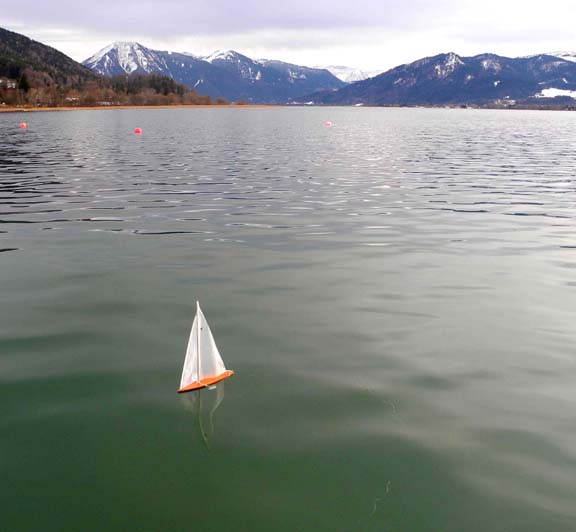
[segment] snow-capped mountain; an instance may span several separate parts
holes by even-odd
[[[161,55],[157,52],[149,49],[136,42],[115,42],[104,48],[82,63],[92,70],[106,76],[112,76],[127,73],[157,73],[170,76],[168,68]]]
[[[310,88],[314,86],[321,85],[327,90],[335,89],[346,85],[344,82],[340,81],[330,72],[326,69],[308,67],[280,61],[276,60],[261,59],[256,62],[266,67],[283,74],[289,83],[298,88],[298,91],[304,94],[311,92]]]
[[[236,99],[234,91],[237,81],[234,77],[192,54],[153,50],[134,42],[115,42],[82,63],[102,75],[109,76],[136,73],[157,73],[171,78],[178,82],[193,88],[198,92],[213,97],[223,97]]]
[[[249,83],[279,83],[282,76],[277,70],[271,69],[260,63],[255,61],[248,57],[232,50],[226,51],[218,51],[204,58],[208,62],[238,76]]]
[[[501,100],[523,100],[531,98],[545,98],[553,95],[569,97],[576,89],[576,63],[546,54],[526,58],[509,58],[491,54],[482,54],[472,57],[462,57],[454,53],[447,53],[418,60],[410,64],[400,66],[372,78],[354,83],[335,91],[327,91],[305,96],[297,101],[327,104],[418,105],[431,105],[477,103],[488,103]]]
[[[331,65],[326,67],[317,67],[320,68],[324,68],[334,75],[337,78],[347,83],[351,83],[364,80],[373,77],[382,73],[382,70],[369,71],[351,67],[334,65]]]
[[[551,52],[544,55],[549,55],[573,62],[576,62],[576,52],[562,51],[558,52]]]
[[[293,80],[301,80],[311,78],[315,76],[324,76],[331,81],[334,75],[330,73],[327,69],[319,67],[310,67],[302,66],[282,61],[265,59],[260,59],[256,61],[263,65],[280,71],[285,73]]]
[[[274,93],[276,100],[285,101],[292,98],[291,93],[306,94],[312,92],[310,88],[321,86],[326,90],[338,88],[345,85],[325,69],[317,69],[274,60],[263,59],[255,60],[232,50],[215,52],[204,59],[212,64],[230,73],[238,76],[248,83],[250,83],[261,97],[267,99]]]
[[[241,99],[258,103],[282,103],[288,100],[314,91],[339,88],[345,84],[326,71],[271,61],[256,61],[235,51],[216,52],[206,57],[199,57],[193,54],[153,50],[138,43],[128,42],[115,42],[82,63],[100,74],[111,76],[128,73],[155,73],[162,74],[212,97],[224,97],[233,101]]]

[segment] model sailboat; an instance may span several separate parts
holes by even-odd
[[[208,387],[233,375],[233,371],[226,369],[204,315],[197,301],[197,312],[193,323],[186,354],[180,386],[179,393],[186,392]]]

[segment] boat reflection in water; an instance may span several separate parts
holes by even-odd
[[[185,409],[193,413],[197,419],[198,428],[202,439],[207,449],[210,449],[210,444],[214,435],[214,413],[223,401],[225,392],[225,385],[223,381],[216,385],[180,395],[182,403]]]

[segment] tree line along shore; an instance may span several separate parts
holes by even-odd
[[[199,94],[194,90],[164,76],[153,74],[137,74],[118,76],[108,79],[97,79],[88,81],[69,78],[57,84],[50,75],[30,69],[24,69],[17,80],[0,76],[0,108],[73,108],[147,106],[200,105],[204,106],[221,105],[228,105],[230,102],[223,98],[214,98]],[[245,101],[237,101],[235,105],[245,105]]]
[[[213,109],[218,108],[222,109],[233,108],[239,109],[266,108],[274,109],[281,106],[262,104],[240,104],[235,103],[231,104],[213,104],[209,105],[199,104],[181,104],[159,105],[112,105],[108,106],[104,105],[82,106],[78,105],[72,106],[58,106],[52,107],[48,106],[42,107],[20,106],[10,106],[0,105],[0,113],[37,112],[62,111],[119,110],[134,109]]]

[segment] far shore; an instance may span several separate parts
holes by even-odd
[[[252,104],[224,104],[204,105],[182,104],[177,104],[173,105],[121,105],[99,106],[70,106],[48,107],[24,107],[0,106],[0,113],[5,112],[40,112],[59,111],[98,110],[153,109],[205,109],[232,108],[236,109],[251,108],[279,108],[284,106],[274,105]]]
[[[0,106],[0,113],[50,112],[55,111],[86,111],[109,110],[150,109],[265,109],[298,108],[309,108],[310,106],[304,104],[298,105],[256,104],[214,104],[210,105],[202,104],[175,104],[173,105],[121,105],[99,106],[70,106],[48,107],[28,107]],[[364,105],[360,106],[344,105],[317,105],[313,108],[341,107],[346,108],[383,108],[412,109],[417,108],[436,109],[503,110],[512,111],[516,110],[545,111],[576,111],[576,107],[556,106],[539,106],[521,105],[505,107],[494,106],[456,105],[384,105],[380,106]]]

